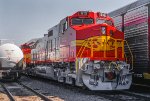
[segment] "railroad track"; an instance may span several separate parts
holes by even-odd
[[[134,86],[144,87],[150,89],[150,86],[148,85],[142,84],[132,83],[133,87]]]
[[[73,91],[77,91],[77,93],[82,93],[88,95],[94,95],[98,96],[103,97],[112,101],[149,101],[150,97],[150,96],[146,96],[138,93],[136,93],[129,91],[109,91],[109,93],[105,91],[91,91],[87,89],[84,89],[84,90],[79,87],[68,85],[61,84],[52,80],[52,81],[48,79],[43,79],[39,78],[31,77],[31,79],[39,81],[44,83],[51,84],[61,87],[65,88],[66,89],[71,89]]]
[[[137,97],[138,98],[142,98],[147,100],[148,101],[149,101],[150,97],[150,93],[149,95],[146,95],[144,94],[131,91],[119,91],[120,93],[128,95]]]
[[[94,91],[96,92],[87,90],[84,92],[83,90],[84,94],[86,92],[88,94],[92,93],[93,95],[102,96],[112,101],[149,101],[150,97],[140,94],[131,92],[129,91],[112,91],[108,92],[102,91],[103,92],[99,91]]]
[[[3,83],[0,83],[0,84],[6,92],[7,95],[10,99],[10,101],[15,101],[14,97],[13,96],[5,86]]]
[[[32,93],[34,94],[38,97],[43,101],[53,101],[51,100],[47,97],[41,93],[40,93],[33,89],[25,85],[18,81],[19,82],[16,82],[14,83],[18,85],[15,85],[14,89],[15,88],[18,86],[18,88],[19,88],[23,90],[23,89],[27,90]],[[11,101],[17,101],[12,92],[11,91],[10,89],[9,91],[9,87],[11,86],[7,86],[5,83],[0,82],[0,84],[3,88],[10,100]],[[24,96],[23,94],[22,96]],[[8,83],[7,82],[7,84],[8,84]]]

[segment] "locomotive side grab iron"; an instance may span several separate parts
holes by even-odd
[[[97,13],[89,11],[80,11],[70,16],[69,16],[60,21],[60,23],[53,27],[48,30],[48,34],[42,38],[38,39],[34,45],[34,49],[23,55],[30,54],[31,56],[31,61],[27,63],[28,73],[34,75],[38,75],[56,80],[62,82],[79,86],[85,86],[92,90],[118,90],[129,89],[132,82],[132,75],[130,72],[131,67],[127,62],[127,56],[125,57],[124,47],[125,43],[127,43],[124,39],[124,33],[117,30],[112,19],[106,14],[98,12]],[[128,46],[130,54],[132,58],[132,54]],[[24,50],[29,48],[23,48]]]

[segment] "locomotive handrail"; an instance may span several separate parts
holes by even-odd
[[[78,73],[79,65],[78,64],[79,62],[77,60],[78,57],[81,57],[85,48],[85,46],[83,46],[87,44],[87,40],[84,40],[84,42],[82,44],[81,48],[79,50],[76,57],[76,71]],[[81,51],[82,50],[82,53],[80,53]],[[84,47],[84,48],[83,48]],[[82,49],[83,49],[83,50]],[[80,56],[79,56],[80,55]]]
[[[125,61],[127,61],[127,57],[125,53],[124,56],[125,54]]]
[[[125,39],[124,41],[126,42],[128,48],[131,55],[131,63],[132,61],[131,65],[132,63],[132,68],[129,70],[133,70],[133,63],[134,59],[133,61],[133,55],[128,43]]]
[[[83,46],[86,45],[88,40],[84,40],[84,42],[82,44],[81,48],[79,49],[79,51],[76,57],[81,57],[86,46]],[[81,51],[82,50],[82,53],[80,53]],[[79,55],[81,55],[79,56]],[[82,49],[83,49],[83,50]]]
[[[115,61],[114,63],[113,61],[109,63],[109,69],[111,69],[111,64],[115,64],[116,65],[116,69],[119,71],[120,70],[119,66]]]
[[[81,52],[80,57],[82,56],[83,52],[84,51],[86,46],[88,42],[88,40],[85,41],[85,46],[83,47],[83,51]]]

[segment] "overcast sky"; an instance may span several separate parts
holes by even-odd
[[[129,4],[137,0],[0,0],[0,39],[11,39],[15,40],[15,43],[19,45],[33,38],[43,37],[43,34],[47,33],[47,30],[58,23],[59,23],[59,21],[65,17],[74,13],[77,11],[86,10],[99,11],[107,13],[111,11],[115,10],[121,7]]]

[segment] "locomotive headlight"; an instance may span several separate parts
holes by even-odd
[[[107,17],[107,14],[105,13],[100,14],[104,17]]]
[[[79,15],[86,16],[88,15],[88,11],[81,11],[80,10]]]
[[[102,34],[105,35],[106,35],[106,27],[101,27]]]

